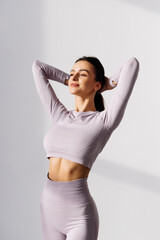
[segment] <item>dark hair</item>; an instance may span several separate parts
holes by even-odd
[[[101,83],[101,88],[96,92],[94,100],[95,107],[97,111],[103,111],[105,109],[104,106],[104,101],[103,97],[99,91],[101,89],[102,89],[105,83],[105,73],[103,65],[101,63],[98,58],[89,56],[90,57],[84,56],[80,58],[75,61],[75,63],[82,60],[83,61],[87,61],[93,65],[94,67],[96,77],[96,81]]]

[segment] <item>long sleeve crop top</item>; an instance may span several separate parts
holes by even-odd
[[[111,99],[106,109],[100,112],[98,111],[93,111],[79,112],[75,110],[67,110],[66,108],[59,99],[56,94],[48,79],[61,83],[65,85],[65,80],[69,78],[70,75],[57,68],[54,67],[38,60],[34,60],[32,66],[32,71],[37,91],[46,110],[50,115],[52,119],[52,126],[47,132],[44,137],[43,144],[45,150],[47,154],[46,157],[60,157],[84,165],[90,169],[95,161],[100,152],[101,152],[109,139],[112,133],[118,126],[122,119],[130,96],[139,72],[139,62],[135,57],[131,57],[125,62],[122,65],[109,79],[115,81],[117,84],[112,94]]]

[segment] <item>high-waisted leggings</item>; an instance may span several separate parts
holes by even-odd
[[[88,177],[65,182],[61,181],[54,181],[49,178],[49,172],[47,172],[45,184],[41,193],[40,204],[41,218],[43,239],[46,240],[98,240],[99,220],[99,216],[97,208],[95,202],[90,193],[88,186]]]

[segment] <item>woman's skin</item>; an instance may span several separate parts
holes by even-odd
[[[87,111],[96,111],[95,105],[94,102],[94,97],[96,93],[96,91],[100,89],[102,87],[101,86],[100,82],[95,81],[95,79],[94,66],[90,63],[86,61],[82,60],[74,64],[70,72],[70,78],[65,80],[65,84],[69,86],[69,90],[71,94],[75,95],[75,110],[80,112]],[[87,177],[89,175],[90,169],[87,167],[81,164],[71,161],[68,159],[61,158],[57,157],[50,157],[49,160],[49,177],[51,180],[58,181],[71,181],[76,179],[83,178]],[[105,77],[106,81],[106,83],[103,87],[99,92],[100,93],[106,90],[110,90],[114,88],[113,87],[109,85],[109,78]],[[79,85],[77,87],[70,85],[74,83]]]

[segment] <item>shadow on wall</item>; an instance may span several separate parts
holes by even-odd
[[[148,1],[144,0],[121,0],[131,4],[137,5],[138,7],[142,7],[146,9],[147,10],[160,14],[160,1],[158,0],[146,0]]]
[[[135,170],[131,168],[121,165],[112,162],[105,159],[98,158],[97,161],[94,166],[92,171],[96,174],[109,178],[119,181],[124,182],[128,184],[132,184],[136,186],[136,187],[140,187],[147,190],[160,194],[160,177],[145,173],[141,171]]]

